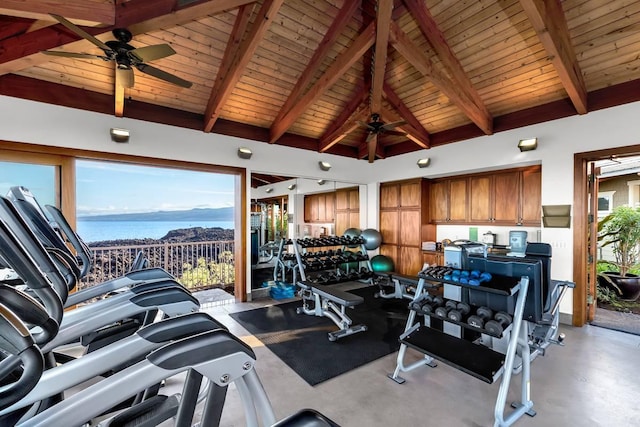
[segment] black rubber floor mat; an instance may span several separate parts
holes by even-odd
[[[408,300],[390,300],[375,298],[376,286],[349,291],[364,298],[366,302],[346,311],[355,324],[367,324],[368,330],[332,342],[328,340],[327,333],[339,329],[329,318],[296,313],[296,308],[302,306],[300,301],[289,302],[258,309],[230,314],[234,319],[255,336],[306,381],[312,386],[337,376],[389,354],[399,350],[398,338],[404,329],[408,312],[407,308]]]

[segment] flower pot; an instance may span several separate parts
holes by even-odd
[[[598,277],[598,281],[599,285],[608,288],[615,290],[620,295],[620,299],[628,301],[636,301],[640,295],[640,277],[636,275],[628,274],[626,276],[622,276],[617,272],[603,272]],[[601,275],[606,275],[615,285],[613,285],[604,277]]]

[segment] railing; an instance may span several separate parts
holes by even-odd
[[[142,254],[148,262],[148,267],[159,267],[164,269],[172,275],[183,285],[192,290],[201,290],[215,288],[221,288],[233,295],[235,278],[234,259],[234,241],[207,241],[205,242],[170,243],[146,245],[103,247],[91,247],[93,255],[92,268],[89,274],[80,282],[79,289],[85,288],[123,275],[130,271],[138,254]]]

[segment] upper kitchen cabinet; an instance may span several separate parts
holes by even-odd
[[[513,225],[519,225],[540,226],[541,186],[541,169],[538,165],[534,167],[516,169],[469,176],[469,223],[474,224]]]
[[[468,220],[468,180],[466,176],[443,179],[439,179],[432,181],[430,185],[429,208],[430,221],[436,223],[459,224],[465,224]]]
[[[330,223],[334,221],[335,215],[335,192],[323,193],[307,195],[304,198],[304,221],[307,223]]]

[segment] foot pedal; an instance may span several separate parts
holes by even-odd
[[[178,398],[175,394],[169,397],[162,395],[156,395],[124,411],[112,418],[108,425],[110,427],[153,427],[175,416],[180,403]]]

